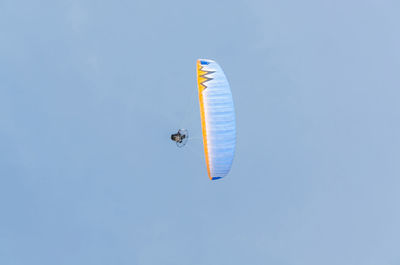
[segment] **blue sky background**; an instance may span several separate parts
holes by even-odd
[[[295,1],[210,1],[34,1],[0,0],[0,265],[135,264],[196,264],[353,265],[400,264],[400,220],[400,73],[399,1],[319,1],[315,0]],[[188,128],[194,138],[200,136],[200,118],[196,94],[195,63],[196,58],[213,58],[221,64],[231,84],[237,115],[237,152],[230,175],[223,180],[211,182],[207,177],[201,141],[193,138],[185,149],[177,149],[168,136],[180,126]]]

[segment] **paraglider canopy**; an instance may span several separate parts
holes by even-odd
[[[188,131],[185,129],[179,129],[177,133],[171,135],[171,140],[176,142],[176,145],[179,147],[183,147],[187,143],[189,136]]]
[[[199,59],[197,62],[197,75],[200,111],[203,139],[204,151],[209,179],[214,180],[225,177],[230,171],[234,156],[236,141],[236,122],[235,113],[232,95],[228,81],[221,67],[215,61],[207,59]]]

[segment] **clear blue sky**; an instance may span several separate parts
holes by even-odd
[[[199,264],[230,265],[257,264],[292,265],[392,265],[400,263],[400,51],[400,5],[398,1],[322,1],[316,0],[182,1],[34,1],[0,0],[0,265],[108,265]],[[231,85],[237,116],[237,152],[230,175],[223,180],[211,182],[207,176],[201,141],[193,138],[185,149],[178,149],[169,139],[169,134],[180,126],[188,128],[194,137],[200,136],[200,118],[196,96],[195,61],[198,57],[214,59],[223,67]]]

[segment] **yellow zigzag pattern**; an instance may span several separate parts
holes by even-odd
[[[207,82],[213,79],[213,78],[206,76],[209,74],[211,74],[215,72],[216,71],[209,71],[203,70],[204,67],[200,65],[199,69],[198,70],[198,82],[200,87],[199,87],[201,91],[202,91],[208,87],[204,84]]]

